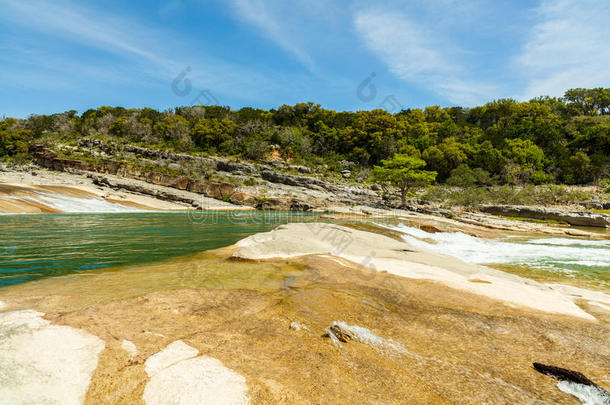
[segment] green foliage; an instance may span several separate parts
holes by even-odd
[[[381,161],[382,166],[374,166],[373,175],[376,181],[383,182],[388,182],[400,189],[402,205],[406,206],[406,196],[408,191],[413,188],[429,185],[435,180],[437,173],[432,171],[420,170],[426,166],[426,162],[420,159],[404,154],[396,154],[390,159]]]
[[[180,149],[187,149],[193,144],[189,136],[189,125],[186,119],[177,115],[170,115],[154,124],[153,131],[155,136],[175,146]]]
[[[7,118],[0,121],[0,153],[4,155],[24,154],[31,142],[52,145],[58,143],[75,145],[84,137],[102,139],[120,144],[129,142],[166,150],[237,156],[251,160],[267,160],[275,148],[284,159],[320,166],[319,172],[334,177],[348,165],[353,173],[363,173],[398,154],[425,160],[427,170],[438,172],[438,182],[466,186],[493,183],[516,185],[553,183],[557,181],[570,184],[587,184],[610,176],[610,89],[569,89],[563,98],[539,97],[524,103],[509,99],[496,100],[475,108],[429,106],[425,108],[406,109],[394,114],[383,110],[344,112],[328,110],[313,102],[284,105],[276,109],[266,110],[247,107],[237,110],[224,106],[193,106],[164,111],[105,106],[85,111],[79,116],[76,111],[47,115],[34,115],[22,120]]]
[[[478,185],[489,185],[491,182],[490,176],[488,172],[480,168],[471,169],[467,164],[462,164],[451,171],[451,174],[446,183],[453,186],[459,186],[464,187]]]
[[[567,106],[571,114],[576,115],[587,115],[610,114],[610,89],[604,88],[589,89],[579,88],[567,90],[564,97],[568,103]]]
[[[212,118],[211,119],[201,118],[193,128],[191,132],[192,139],[194,140],[195,144],[205,150],[213,149],[226,152],[230,149],[230,142],[232,141],[237,125],[232,121],[226,118],[222,119]]]
[[[429,167],[437,171],[440,179],[446,179],[452,171],[468,159],[464,145],[460,144],[454,137],[451,137],[446,139],[441,143],[436,146],[433,146],[427,149],[423,152],[422,157],[427,163]]]
[[[0,130],[0,156],[13,156],[27,153],[29,148],[28,143],[31,137],[31,131],[22,129],[18,129],[14,130]]]
[[[572,204],[585,201],[590,200],[592,195],[587,192],[570,190],[563,186],[551,185],[547,185],[539,186],[529,185],[522,187],[514,187],[507,185],[488,187],[475,186],[457,190],[443,186],[439,186],[431,187],[421,198],[426,201],[436,201],[447,207],[458,206],[476,207],[485,204],[503,204],[526,205],[538,204],[542,205],[565,204]]]

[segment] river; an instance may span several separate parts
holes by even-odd
[[[228,246],[249,235],[270,230],[282,223],[318,219],[318,214],[265,211],[183,211],[179,212],[136,212],[12,215],[0,215],[0,287],[47,277],[120,266],[132,266],[156,262],[197,252]],[[530,271],[565,278],[582,279],[606,287],[610,286],[610,241],[569,238],[531,237],[510,237],[498,240],[489,240],[458,233],[430,233],[400,224],[392,228],[403,233],[404,240],[416,247],[454,256],[467,262],[488,265],[503,266],[508,269],[521,268],[521,274],[527,276]]]

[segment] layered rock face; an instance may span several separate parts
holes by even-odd
[[[610,227],[610,215],[579,211],[573,212],[549,208],[514,205],[485,205],[480,208],[481,211],[492,214],[497,215],[511,216],[543,220],[548,220],[564,222],[574,226],[595,227]]]
[[[94,172],[105,174],[109,174],[142,181],[153,184],[188,191],[209,197],[219,199],[229,198],[235,191],[235,185],[225,182],[210,182],[206,180],[199,180],[184,176],[171,175],[142,169],[138,167],[132,167],[126,164],[112,160],[104,160],[97,164],[93,164],[82,160],[60,158],[56,152],[45,148],[38,148],[34,150],[34,158],[35,162],[44,167],[55,170],[64,171],[74,170]],[[149,194],[141,187],[138,189],[129,190]],[[98,181],[103,182],[102,177],[98,176]],[[112,186],[111,182],[106,181],[107,185]]]
[[[53,170],[77,172],[93,172],[99,175],[88,174],[98,184],[154,196],[158,198],[189,203],[197,208],[204,208],[190,197],[170,192],[151,189],[145,185],[108,177],[103,175],[112,175],[194,193],[239,205],[268,210],[287,210],[306,211],[312,209],[324,209],[330,204],[353,204],[380,205],[381,199],[376,192],[364,187],[337,184],[301,174],[311,174],[311,169],[303,166],[284,165],[280,168],[243,162],[233,162],[226,159],[214,157],[203,157],[163,151],[128,145],[119,148],[97,140],[82,140],[81,148],[89,149],[92,154],[99,158],[97,163],[82,160],[61,158],[57,152],[41,146],[33,146],[32,151],[35,162],[39,165]],[[253,183],[261,187],[246,186],[238,187],[234,184],[224,181],[212,181],[201,178],[193,178],[192,170],[188,175],[167,174],[159,171],[168,168],[175,172],[186,172],[189,167],[196,168],[195,172],[207,178],[219,174],[236,184]],[[141,162],[160,169],[153,170],[125,163],[114,158],[119,154],[136,158]],[[298,175],[281,172],[281,170],[302,173]]]

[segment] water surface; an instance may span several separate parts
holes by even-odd
[[[405,241],[416,247],[457,257],[469,263],[489,265],[518,266],[526,266],[533,271],[542,271],[550,275],[587,280],[606,287],[610,286],[610,240],[595,240],[566,237],[510,237],[499,239],[486,239],[474,237],[460,232],[430,233],[417,228],[400,224],[390,227],[403,233]]]
[[[289,212],[259,211],[212,211],[206,212],[185,211],[179,212],[99,213],[19,215],[0,215],[0,287],[47,277],[86,271],[92,269],[149,263],[230,245],[252,234],[271,230],[282,223],[314,219],[313,214]]]

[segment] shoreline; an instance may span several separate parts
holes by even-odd
[[[55,171],[35,166],[22,170],[0,168],[0,212],[4,214],[58,212],[62,210],[37,201],[31,202],[39,197],[30,194],[46,190],[57,192],[62,196],[83,196],[118,207],[125,211],[199,210],[256,210],[252,206],[235,204],[186,191],[111,175],[103,175],[106,180],[102,182],[96,181],[102,174],[83,172],[76,173]],[[610,233],[553,226],[549,224],[515,220],[478,212],[463,211],[458,214],[439,213],[433,214],[399,209],[377,208],[360,205],[354,206],[331,204],[322,209],[314,209],[310,212],[326,213],[328,219],[339,219],[360,218],[369,219],[377,217],[387,221],[394,218],[424,229],[430,229],[435,232],[461,232],[474,236],[488,238],[495,238],[507,233],[526,234],[539,234],[596,239],[610,239]],[[26,200],[19,200],[19,188],[26,191]],[[80,204],[86,207],[88,203],[84,197]],[[299,192],[299,187],[283,186]],[[96,212],[89,207],[82,212]],[[2,191],[2,187],[14,189]]]
[[[181,196],[185,201],[198,201],[200,205],[212,210],[218,209],[233,210],[250,209],[193,193],[150,184],[146,186],[159,194],[164,192],[177,195],[174,201],[157,197],[153,195],[122,189],[116,189],[109,186],[97,184],[92,177],[85,174],[79,174],[64,172],[59,172],[37,167],[31,171],[7,170],[0,171],[0,211],[7,213],[45,213],[62,212],[62,210],[40,200],[39,193],[51,193],[58,198],[64,197],[82,199],[82,204],[86,206],[88,198],[116,205],[125,209],[149,211],[164,210],[185,210],[192,209],[193,205],[183,201],[179,201]],[[130,180],[132,184],[140,185],[145,182]]]

